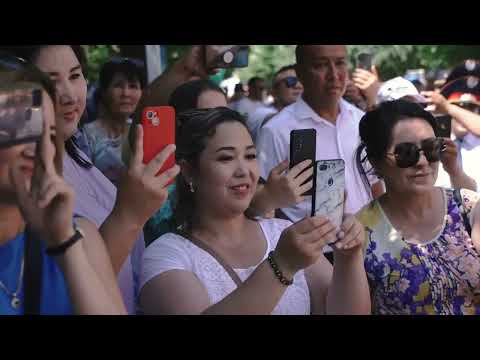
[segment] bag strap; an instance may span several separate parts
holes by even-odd
[[[470,221],[468,217],[468,215],[463,204],[463,201],[460,189],[455,189],[453,193],[454,198],[456,203],[460,210],[465,229],[470,237],[471,237],[471,233],[472,231]]]
[[[40,315],[40,303],[42,286],[43,262],[41,244],[40,240],[27,226],[25,233],[25,262],[24,285],[24,315]]]
[[[190,234],[188,234],[184,231],[180,229],[177,229],[177,233],[183,237],[189,240],[194,244],[211,255],[224,269],[226,271],[237,286],[238,288],[242,283],[242,281],[238,275],[228,263],[217,253],[209,246],[204,242]]]

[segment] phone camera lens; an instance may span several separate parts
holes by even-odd
[[[152,120],[155,116],[155,112],[151,111],[147,111],[147,119]]]

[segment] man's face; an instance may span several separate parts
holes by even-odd
[[[277,101],[284,106],[288,106],[296,101],[303,91],[303,87],[297,77],[295,70],[291,69],[279,73],[275,78],[274,81],[274,96]],[[294,80],[297,79],[297,81]]]
[[[266,91],[265,82],[262,80],[257,80],[251,88],[249,88],[249,93],[251,98],[258,101],[263,101],[266,96]]]
[[[309,45],[304,47],[304,55],[302,63],[297,65],[297,73],[304,87],[304,94],[311,98],[317,98],[320,102],[325,103],[338,102],[345,92],[348,78],[348,72],[347,51],[345,45]]]

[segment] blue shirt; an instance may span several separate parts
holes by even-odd
[[[45,315],[68,315],[73,314],[73,310],[64,277],[59,267],[54,259],[46,254],[44,245],[42,244],[43,269],[42,274],[42,294],[40,304],[40,314]],[[0,247],[0,280],[6,286],[11,294],[17,290],[25,244],[25,236],[23,233]],[[4,289],[0,287],[0,315],[22,315],[24,312],[24,291],[22,283],[19,295],[21,302],[20,308],[16,309],[11,306],[12,295],[6,293]]]

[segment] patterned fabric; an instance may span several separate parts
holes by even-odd
[[[357,216],[366,229],[367,239],[365,258],[365,266],[371,287],[373,314],[399,314],[403,315],[424,314],[480,314],[480,256],[476,250],[471,239],[465,229],[460,210],[453,197],[453,190],[443,190],[446,214],[444,227],[439,235],[433,240],[420,244],[407,243],[399,232],[394,229],[377,201],[373,202],[359,212]],[[471,212],[480,195],[466,190],[461,190],[465,209],[469,214],[472,224]]]
[[[118,185],[123,170],[125,166],[122,160],[122,143],[126,140],[128,131],[124,135],[113,138],[109,137],[105,129],[98,120],[84,126],[84,130],[91,153],[91,159],[94,164],[113,184]]]
[[[162,235],[172,232],[175,232],[176,228],[176,224],[173,212],[176,195],[176,188],[175,184],[171,184],[168,189],[168,197],[162,208],[157,211],[147,222],[144,227],[144,234],[145,242],[146,246],[147,246]]]

